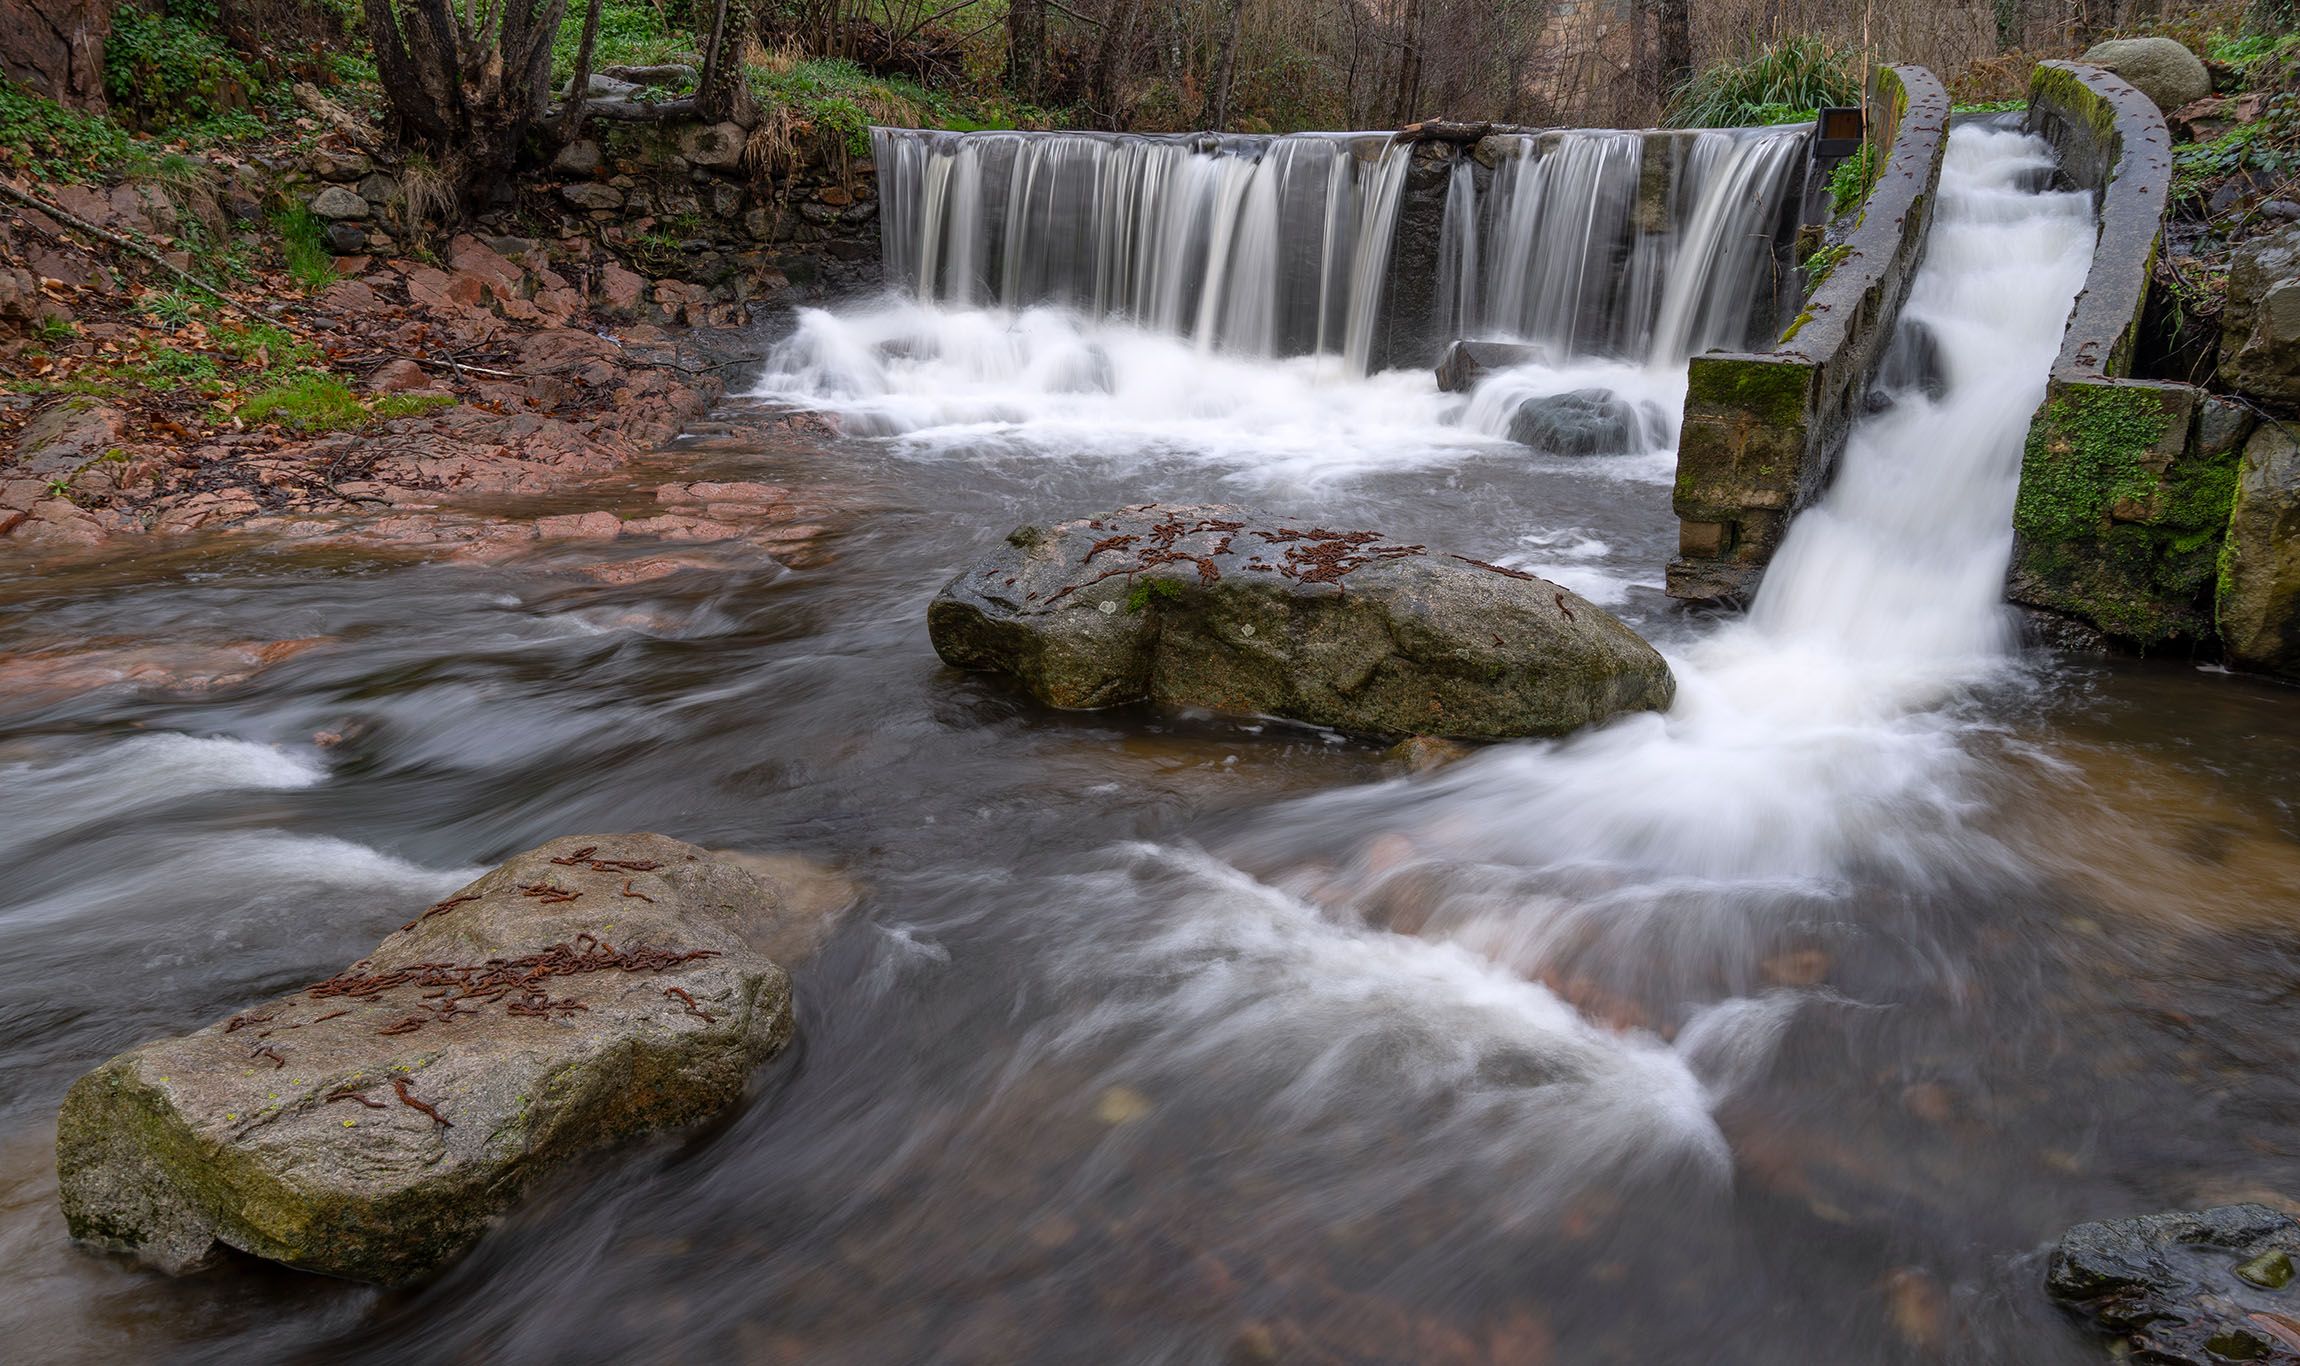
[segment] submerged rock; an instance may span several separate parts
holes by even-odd
[[[2291,1257],[2300,1253],[2300,1221],[2266,1206],[2249,1204],[2082,1224],[2066,1233],[2052,1254],[2047,1285],[2052,1295],[2121,1342],[2137,1360],[2202,1366],[2234,1360],[2300,1363],[2300,1287],[2291,1287]]]
[[[1494,372],[1547,361],[1551,357],[1541,348],[1530,344],[1493,341],[1455,340],[1448,345],[1436,368],[1437,386],[1442,392],[1469,393],[1482,378]]]
[[[787,974],[754,946],[753,930],[780,912],[779,893],[744,868],[658,834],[564,837],[520,856],[425,911],[341,974],[188,1035],[147,1044],[115,1057],[71,1087],[58,1118],[57,1155],[62,1203],[72,1237],[177,1274],[201,1267],[226,1246],[311,1271],[396,1285],[423,1278],[462,1252],[538,1181],[613,1143],[706,1119],[737,1102],[752,1071],[788,1043],[794,1026]]]
[[[1486,739],[1561,734],[1628,711],[1665,709],[1675,685],[1664,659],[1620,621],[1566,589],[1527,573],[1389,540],[1375,531],[1337,531],[1225,507],[1150,504],[1086,520],[1020,528],[992,555],[948,583],[929,608],[930,637],[946,663],[1011,675],[1041,702],[1060,708],[1098,708],[1143,701],[1290,718],[1365,734]]]
[[[1626,454],[1646,448],[1646,422],[1638,406],[1607,390],[1593,388],[1528,398],[1513,411],[1508,428],[1509,439],[1547,453],[1568,456]]]

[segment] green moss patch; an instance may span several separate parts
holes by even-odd
[[[1701,357],[1693,361],[1689,379],[1688,402],[1747,412],[1758,420],[1786,430],[1802,428],[1806,420],[1806,402],[1812,374],[1811,367],[1797,362],[1755,358]]]
[[[2235,491],[2237,454],[2197,455],[2188,449],[2188,392],[2169,386],[2133,384],[2057,384],[2029,437],[2013,519],[2020,541],[2014,572],[2023,600],[2082,617],[2111,634],[2145,647],[2208,635],[2219,559]]]

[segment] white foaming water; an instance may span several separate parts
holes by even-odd
[[[19,763],[0,766],[0,854],[20,849],[81,823],[107,818],[131,809],[202,793],[238,790],[295,790],[319,784],[326,774],[316,757],[290,754],[272,746],[233,738],[158,733],[138,735],[58,764]]]
[[[1400,1029],[1399,1017],[1449,1020],[1467,1049],[1512,1038],[1577,1086],[1547,1085],[1532,1131],[1548,1139],[1559,1116],[1581,1146],[1691,1155],[1704,1169],[1723,1144],[1706,1115],[1718,1094],[1760,1073],[1799,994],[1717,997],[1714,981],[1751,982],[1773,931],[1794,917],[1844,918],[1847,885],[1886,872],[1901,886],[1937,885],[1941,873],[2006,855],[1966,822],[1964,727],[1942,707],[2009,659],[2000,598],[2021,443],[2088,262],[2092,231],[2087,198],[2018,189],[2049,153],[2021,134],[1966,128],[1951,139],[1930,251],[1907,314],[1939,335],[1949,372],[1941,400],[1911,393],[1855,431],[1834,489],[1798,520],[1750,618],[1723,628],[1673,661],[1681,689],[1675,707],[1562,742],[1498,747],[1420,783],[1395,782],[1295,803],[1222,851],[1240,865],[1272,869],[1267,883],[1232,870],[1230,889],[1174,933],[1224,939],[1227,957],[1199,966],[1182,950],[1167,967],[1197,974],[1180,999],[1161,999],[1192,1027],[1158,1033],[1158,1047],[1186,1051],[1199,1030],[1239,1047],[1300,1031],[1340,1053]],[[1552,970],[1595,945],[1598,962],[1631,967],[1684,1013],[1675,1047],[1596,1029],[1525,977]],[[1257,957],[1230,940],[1266,931],[1225,925],[1295,899],[1320,906],[1286,931],[1301,941]],[[1415,1063],[1440,1079],[1460,1073],[1436,1042],[1412,1045]],[[1415,935],[1367,935],[1355,922],[1390,926],[1404,915]],[[1531,549],[1570,560],[1571,541]],[[1185,868],[1202,856],[1175,849],[1166,857]]]
[[[948,310],[906,301],[853,312],[803,311],[796,333],[777,350],[757,393],[839,413],[850,433],[895,436],[920,454],[960,453],[973,460],[1003,446],[1036,455],[1100,458],[1125,465],[1152,451],[1188,455],[1228,467],[1241,482],[1299,483],[1449,462],[1468,452],[1503,448],[1497,439],[1452,424],[1462,400],[1436,392],[1428,372],[1388,372],[1360,379],[1332,355],[1259,360],[1206,354],[1186,340],[1117,322],[1093,323],[1062,309]]]

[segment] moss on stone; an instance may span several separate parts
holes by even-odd
[[[2021,542],[2014,573],[2022,600],[2080,616],[2113,635],[2146,646],[2205,636],[2237,476],[2233,453],[2195,454],[2187,448],[2187,392],[2167,385],[2059,384],[2030,433],[2013,521]]]
[[[1805,426],[1812,368],[1805,363],[1771,358],[1710,356],[1695,359],[1689,375],[1688,403],[1743,411],[1760,421],[1787,431]]]

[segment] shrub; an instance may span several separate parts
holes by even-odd
[[[160,13],[121,5],[105,48],[105,86],[111,101],[145,128],[164,129],[210,120],[244,108],[263,82],[210,26],[213,20],[213,7],[194,0],[172,0]]]
[[[1818,37],[1790,37],[1758,50],[1742,62],[1718,62],[1695,75],[1672,96],[1665,121],[1675,127],[1735,127],[1809,119],[1819,108],[1860,104],[1863,91],[1863,64],[1857,52],[1833,47]]]

